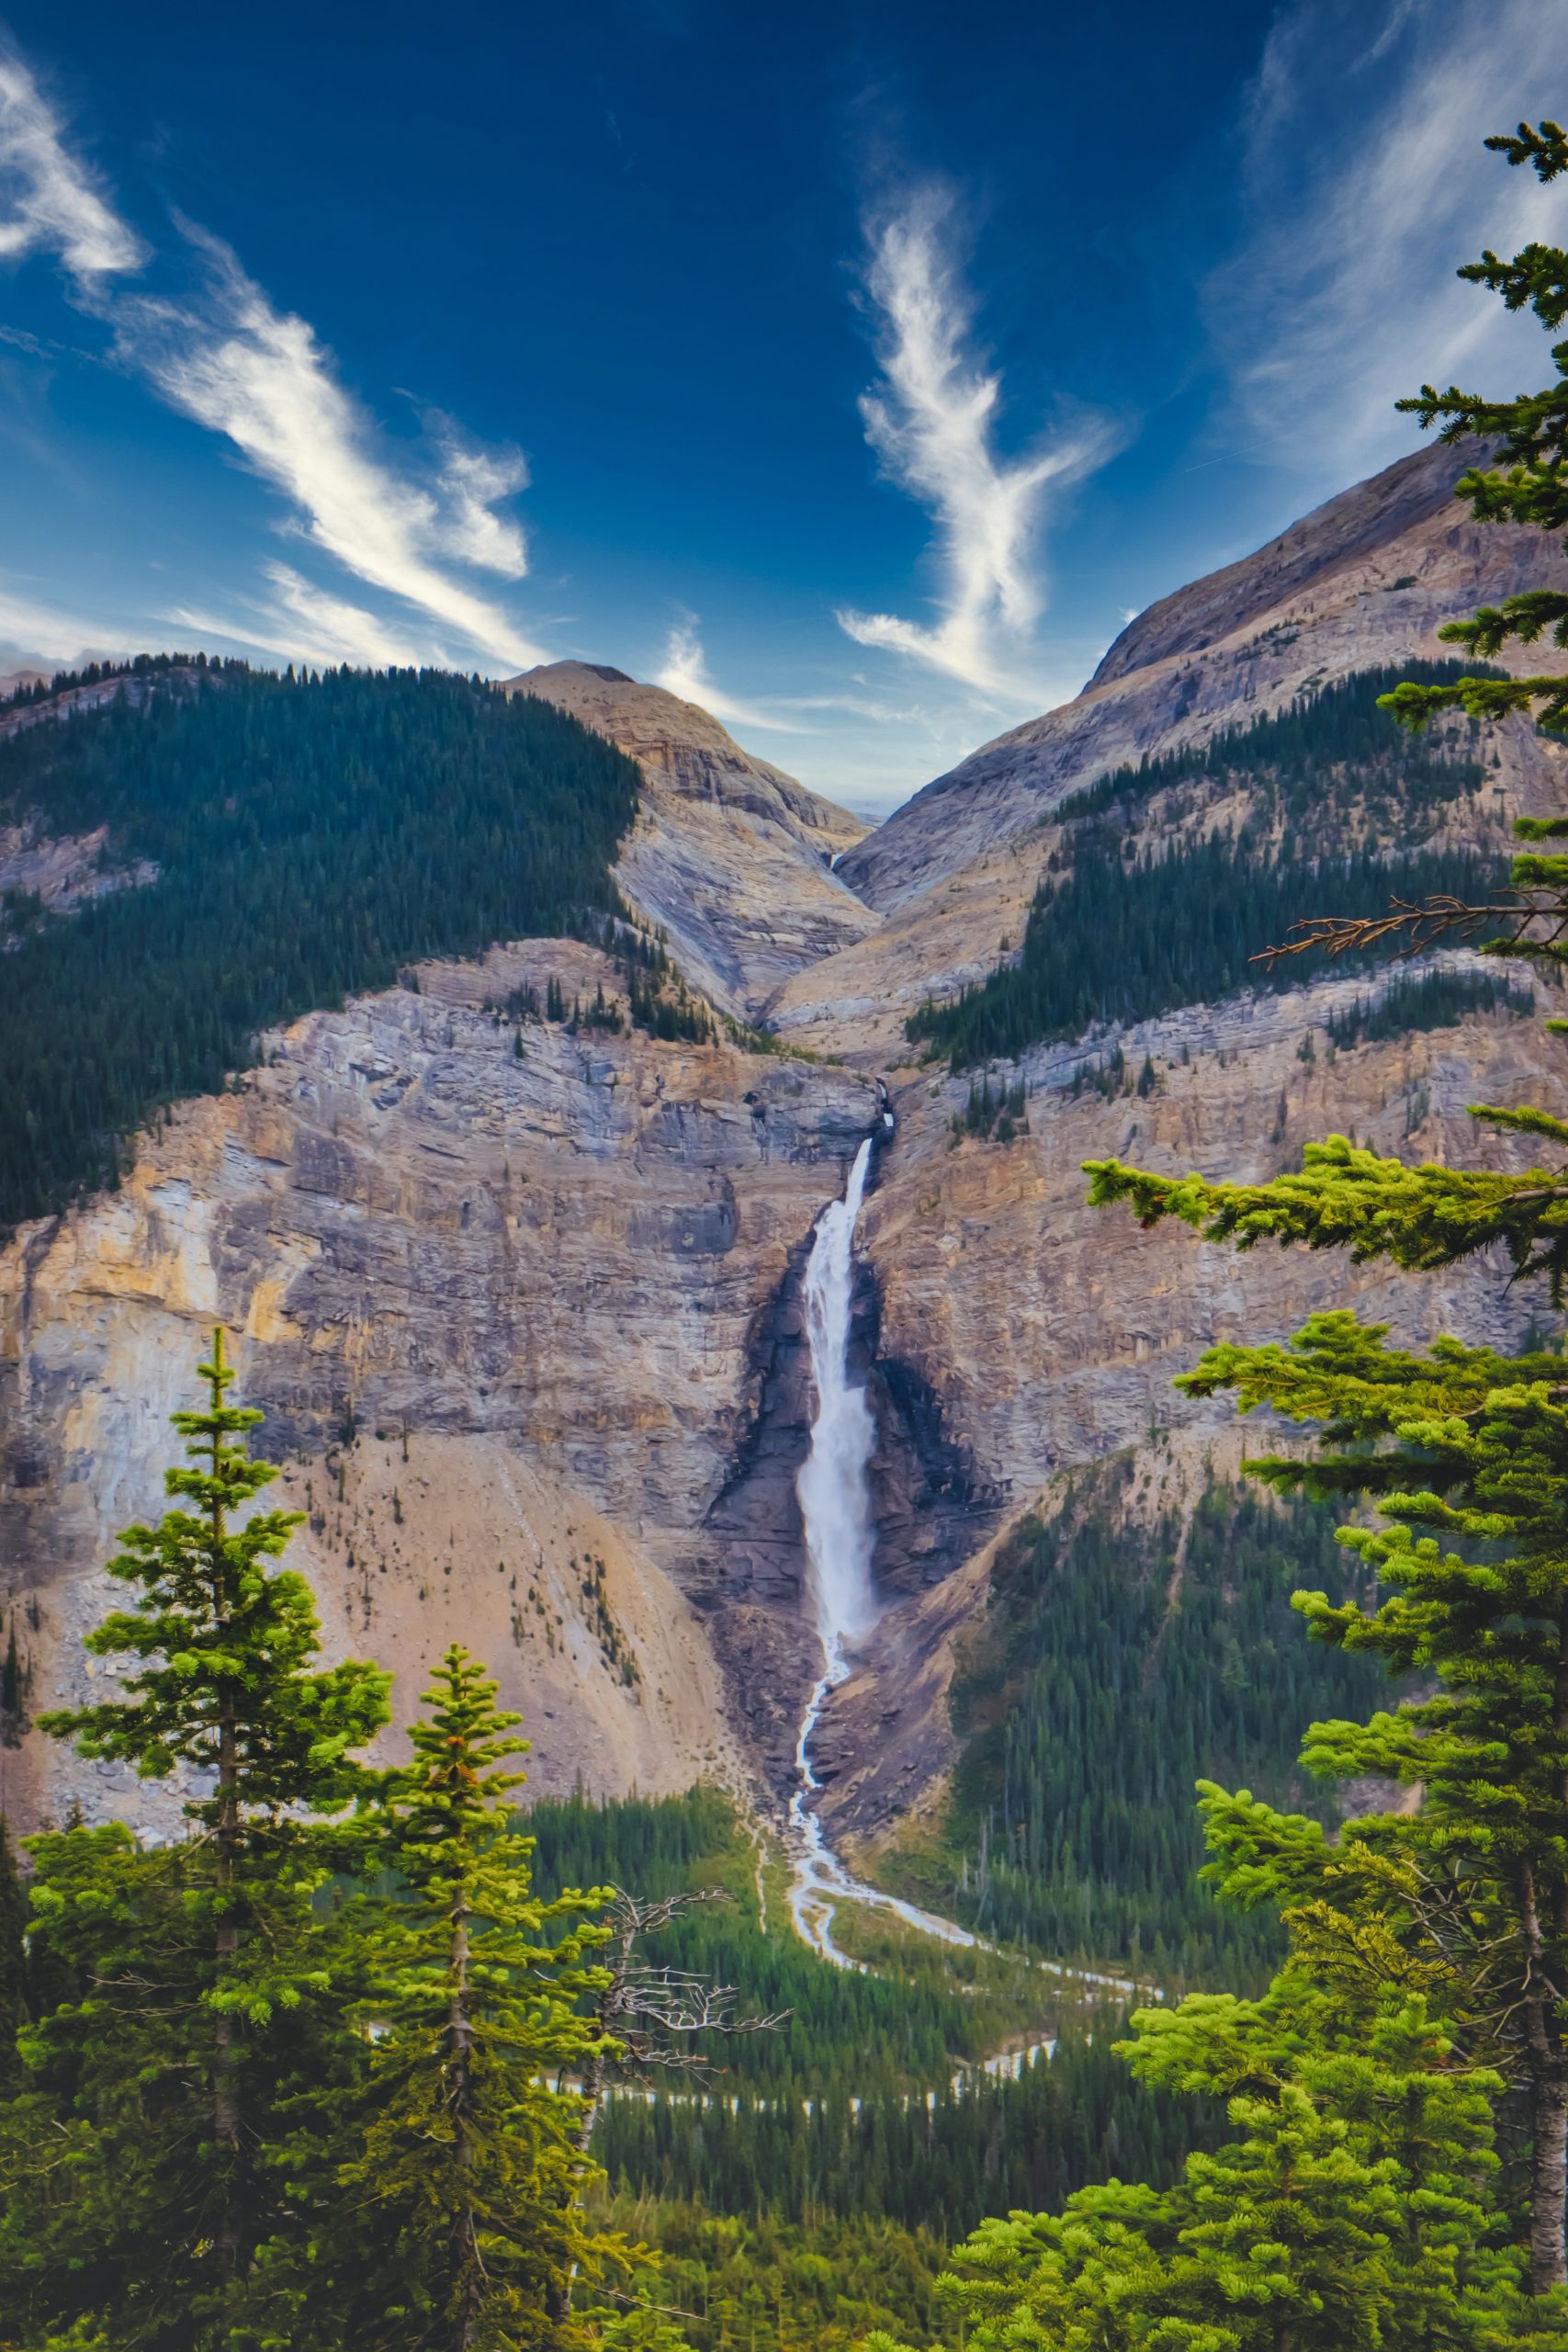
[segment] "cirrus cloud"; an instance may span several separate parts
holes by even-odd
[[[18,56],[0,48],[0,257],[19,259],[36,249],[55,254],[80,282],[140,268],[147,255],[141,242],[97,192],[87,167],[67,149],[62,121]]]
[[[423,441],[412,447],[390,442],[343,384],[328,352],[307,320],[276,307],[222,241],[175,216],[196,281],[180,300],[129,289],[112,281],[142,270],[153,255],[98,190],[27,65],[0,50],[0,259],[51,252],[72,274],[77,305],[109,329],[115,359],[165,403],[226,440],[250,470],[288,502],[287,529],[408,612],[389,619],[345,602],[288,567],[264,567],[274,594],[258,611],[267,628],[295,620],[310,630],[310,646],[357,646],[357,659],[446,658],[427,637],[410,636],[409,613],[435,627],[454,656],[476,653],[514,671],[548,658],[505,607],[462,576],[476,571],[514,582],[528,570],[524,533],[503,506],[528,480],[519,451],[479,447],[440,411],[425,415]],[[274,650],[269,638],[235,628],[227,634]]]
[[[942,575],[937,622],[928,625],[889,614],[839,609],[838,623],[856,642],[904,654],[974,689],[1032,695],[1019,673],[1029,666],[1030,637],[1045,602],[1036,547],[1051,493],[1082,479],[1114,453],[1120,436],[1108,418],[1087,415],[1043,438],[1016,459],[999,458],[995,444],[1002,395],[1000,376],[986,368],[970,348],[975,304],[961,278],[954,252],[956,218],[952,194],[929,184],[870,225],[865,288],[879,317],[880,382],[860,401],[866,435],[888,479],[925,505],[936,525],[936,554]]]

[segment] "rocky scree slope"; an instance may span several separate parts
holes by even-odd
[[[861,821],[739,747],[709,712],[608,666],[563,662],[536,669],[509,683],[507,690],[549,700],[636,760],[643,776],[638,817],[616,866],[616,879],[628,902],[669,937],[672,954],[687,978],[731,1016],[752,1022],[764,1015],[778,987],[796,971],[877,932],[880,919],[833,871],[834,861],[865,834]]]

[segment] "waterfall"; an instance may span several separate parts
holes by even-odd
[[[831,1931],[835,1899],[881,1907],[942,1940],[969,1946],[976,1939],[953,1923],[933,1917],[853,1878],[829,1849],[810,1800],[820,1789],[810,1758],[810,1744],[828,1694],[851,1673],[853,1653],[874,1630],[878,1612],[872,1579],[874,1541],[869,1472],[877,1432],[863,1383],[852,1379],[849,1365],[854,1270],[853,1243],[874,1143],[869,1136],[857,1152],[843,1198],[824,1208],[815,1230],[804,1283],[807,1330],[816,1401],[809,1452],[795,1482],[805,1532],[808,1585],[824,1664],[803,1714],[795,1749],[796,1786],[788,1809],[794,1867],[790,1903],[797,1931],[827,1959],[842,1967],[857,1965],[835,1942]]]
[[[868,1137],[858,1149],[842,1200],[829,1203],[818,1218],[806,1271],[803,1297],[815,1399],[809,1452],[795,1481],[805,1533],[809,1591],[823,1662],[802,1716],[795,1753],[796,1785],[789,1802],[786,1846],[792,1869],[789,1905],[797,1933],[826,1960],[844,1969],[864,1968],[833,1937],[835,1908],[840,1904],[879,1909],[922,1933],[950,1945],[995,1949],[964,1928],[853,1877],[829,1845],[812,1802],[821,1788],[811,1762],[811,1743],[828,1695],[852,1673],[855,1651],[874,1632],[879,1612],[872,1580],[874,1540],[869,1469],[877,1432],[863,1383],[853,1380],[849,1367],[854,1272],[853,1244],[875,1138]],[[1064,1980],[1106,1986],[1128,1996],[1142,1989],[1121,1978],[1042,1960],[1035,1965]],[[1017,2056],[1018,2068],[1054,2044],[1043,2040]],[[893,1130],[893,1115],[884,1112],[884,1131]]]
[[[873,1146],[869,1136],[859,1148],[842,1201],[829,1204],[818,1219],[805,1275],[804,1302],[816,1406],[809,1453],[795,1482],[805,1531],[808,1578],[829,1688],[848,1673],[850,1653],[871,1631],[877,1614],[872,1583],[873,1529],[868,1472],[875,1440],[874,1423],[863,1384],[852,1379],[848,1362],[852,1317],[853,1239],[864,1193]]]

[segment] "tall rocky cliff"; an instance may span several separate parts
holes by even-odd
[[[1560,1056],[1537,1013],[1477,1009],[1448,1025],[1334,1046],[1328,1023],[1376,982],[1320,972],[1288,992],[1175,1006],[1126,1030],[1032,1046],[1003,1075],[1028,1104],[1009,1140],[961,1131],[970,1078],[915,1060],[902,1024],[918,1004],[979,978],[1020,935],[1067,794],[1116,764],[1198,741],[1369,666],[1437,652],[1441,622],[1541,576],[1539,537],[1470,525],[1449,497],[1455,461],[1440,449],[1406,460],[1132,624],[1077,701],[983,748],[873,834],[740,749],[708,716],[611,670],[561,663],[513,683],[567,709],[637,759],[645,788],[618,878],[693,984],[736,1020],[769,1020],[784,1051],[670,1043],[514,1017],[529,988],[615,1000],[625,978],[595,948],[563,941],[500,944],[481,964],[423,966],[397,988],[294,1023],[231,1093],[186,1104],[141,1145],[121,1191],[22,1229],[0,1255],[0,1609],[27,1664],[28,1711],[87,1683],[76,1635],[102,1604],[97,1568],[117,1526],[150,1510],[205,1328],[220,1317],[235,1333],[246,1398],[262,1406],[333,1643],[386,1657],[408,1711],[422,1666],[454,1629],[491,1655],[530,1721],[538,1785],[673,1788],[705,1771],[778,1792],[815,1662],[794,1487],[810,1414],[798,1289],[813,1222],[889,1107],[863,1220],[855,1340],[877,1409],[877,1570],[887,1605],[864,1667],[833,1699],[819,1746],[835,1828],[867,1838],[904,1815],[953,1758],[944,1699],[954,1634],[983,1600],[989,1544],[1064,1467],[1134,1446],[1155,1493],[1231,1445],[1225,1409],[1179,1401],[1169,1381],[1209,1340],[1247,1330],[1283,1335],[1314,1306],[1348,1299],[1415,1338],[1438,1324],[1509,1338],[1532,1309],[1479,1271],[1416,1283],[1314,1255],[1232,1256],[1084,1209],[1081,1161],[1113,1151],[1165,1167],[1267,1175],[1333,1128],[1405,1155],[1507,1159],[1515,1146],[1472,1133],[1466,1103],[1550,1099]],[[155,1826],[173,1802],[50,1749],[32,1733],[0,1752],[0,1804],[29,1820],[67,1802]],[[1488,743],[1485,786],[1444,818],[1448,834],[1497,849],[1511,814],[1561,806],[1562,750],[1514,725]],[[1143,1086],[1104,1078],[1113,1050]]]

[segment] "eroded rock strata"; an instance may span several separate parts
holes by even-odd
[[[454,1632],[492,1658],[536,1737],[536,1786],[665,1789],[712,1772],[781,1790],[816,1662],[795,1488],[811,1414],[799,1287],[813,1222],[890,1104],[863,1223],[855,1345],[876,1406],[877,1574],[887,1605],[863,1668],[832,1698],[816,1747],[834,1836],[873,1838],[921,1802],[952,1758],[944,1697],[955,1641],[984,1600],[990,1544],[1066,1467],[1133,1447],[1151,1493],[1236,1449],[1228,1407],[1181,1401],[1169,1382],[1213,1338],[1288,1334],[1314,1306],[1348,1302],[1408,1335],[1518,1336],[1533,1303],[1482,1268],[1415,1283],[1306,1252],[1227,1253],[1085,1208],[1081,1161],[1112,1152],[1166,1168],[1267,1176],[1335,1129],[1403,1156],[1508,1160],[1518,1146],[1474,1132],[1466,1104],[1551,1099],[1560,1063],[1537,1008],[1333,1050],[1326,1022],[1369,983],[1333,978],[1033,1049],[998,1076],[1026,1089],[1027,1126],[1008,1144],[953,1134],[969,1081],[913,1062],[902,1025],[917,1004],[981,975],[1021,929],[1065,793],[1112,763],[1193,741],[1369,664],[1440,651],[1441,622],[1540,576],[1538,536],[1473,527],[1449,501],[1451,454],[1426,450],[1132,624],[1079,699],[985,748],[858,847],[855,822],[745,752],[707,716],[610,670],[564,663],[515,683],[558,701],[638,759],[646,791],[620,883],[716,1006],[836,1061],[680,1046],[513,1017],[518,989],[617,993],[613,967],[574,943],[526,942],[294,1023],[231,1093],[186,1105],[141,1145],[121,1191],[20,1231],[0,1254],[0,1602],[29,1670],[28,1707],[88,1688],[77,1636],[103,1605],[98,1566],[118,1525],[156,1510],[169,1430],[212,1319],[235,1332],[246,1397],[264,1408],[333,1651],[367,1650],[396,1667],[404,1713],[430,1657]],[[28,1737],[0,1751],[0,1804],[26,1821],[65,1804],[157,1827],[174,1803]],[[1561,806],[1562,750],[1514,725],[1488,739],[1488,785],[1440,819],[1453,838],[1502,845],[1509,815]],[[1147,1085],[1100,1082],[1112,1046]]]

